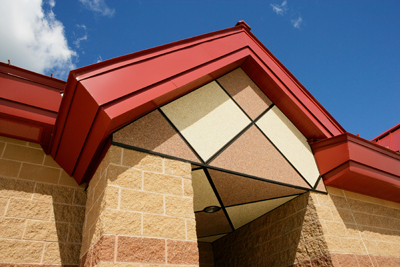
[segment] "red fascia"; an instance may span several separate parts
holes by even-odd
[[[398,194],[400,185],[400,155],[392,150],[383,147],[375,143],[348,133],[319,141],[311,144],[320,172],[326,185],[350,191],[396,202],[400,202],[400,195]]]
[[[374,138],[370,141],[376,142],[380,145],[388,148],[397,152],[400,152],[400,123],[393,127]]]
[[[89,181],[96,165],[100,159],[110,134],[141,116],[209,82],[238,67],[242,68],[303,133],[309,139],[324,139],[346,132],[311,95],[251,33],[248,25],[242,22],[235,27],[207,34],[110,60],[72,71],[69,76],[56,124],[55,136],[51,148],[51,154],[62,167],[80,183]]]
[[[64,90],[65,82],[54,78],[35,73],[30,71],[6,64],[0,62],[0,118],[2,127],[0,127],[0,134],[9,137],[16,138],[41,144],[46,153],[48,152],[51,136],[55,123],[62,98],[61,94]]]

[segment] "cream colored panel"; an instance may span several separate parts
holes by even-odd
[[[198,241],[203,242],[210,242],[210,243],[215,241],[220,238],[226,235],[227,234],[223,234],[221,235],[217,235],[208,237],[198,238]]]
[[[312,186],[314,186],[319,176],[319,172],[311,149],[305,137],[284,114],[280,111],[278,107],[276,105],[262,117],[256,123],[272,142],[284,155],[308,182]]]
[[[224,145],[228,142],[246,126],[251,122],[248,118],[222,89],[215,81],[206,85],[166,105],[161,108],[162,110],[171,121],[202,158],[205,162]]]
[[[196,171],[192,171],[192,182],[194,194],[194,211],[202,211],[205,207],[210,206],[220,206],[220,204],[203,170],[194,170]]]
[[[227,207],[226,209],[233,225],[237,229],[242,226],[256,219],[272,210],[297,196],[291,196],[287,197],[269,200],[247,204],[235,206]]]

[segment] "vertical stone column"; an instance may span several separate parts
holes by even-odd
[[[198,266],[198,253],[193,206],[193,193],[191,181],[191,167],[189,163],[181,162],[118,147],[112,146],[89,184],[85,223],[83,231],[83,243],[81,253],[81,266],[92,266],[125,263],[136,263],[138,267],[144,264],[153,264],[150,266],[158,266],[174,264],[188,266]]]

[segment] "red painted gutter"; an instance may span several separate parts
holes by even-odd
[[[321,174],[326,185],[335,187],[354,192],[396,202],[400,202],[400,196],[399,192],[400,184],[400,155],[393,151],[377,144],[349,133],[345,133],[328,139],[316,142],[311,145]]]
[[[386,147],[394,151],[399,152],[400,152],[400,123],[393,127],[374,138],[371,141],[375,142],[382,146]]]
[[[61,94],[65,86],[65,82],[57,79],[39,74],[0,62],[0,135],[16,138],[41,144],[44,150],[48,153],[52,133],[55,123],[62,98]]]

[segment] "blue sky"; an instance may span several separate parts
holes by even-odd
[[[5,62],[10,58],[11,64],[48,75],[53,72],[56,78],[66,79],[69,70],[167,43],[234,26],[238,20],[245,20],[251,27],[254,35],[280,60],[348,132],[370,139],[400,122],[400,15],[400,1],[307,1],[250,1],[196,1],[94,0],[0,0],[0,32],[2,39],[0,46],[0,61]]]

